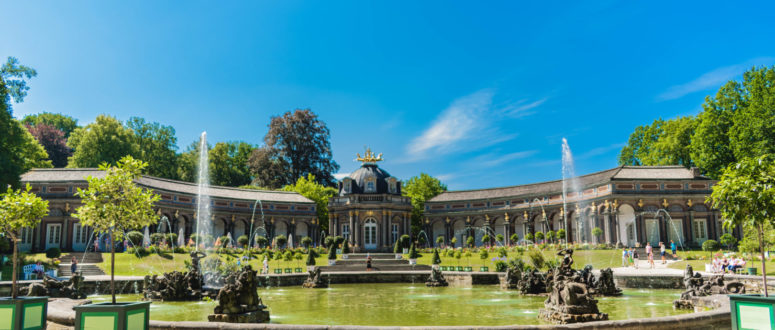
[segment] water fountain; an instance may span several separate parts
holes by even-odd
[[[575,173],[575,166],[572,153],[567,141],[564,137],[562,140],[562,191],[564,227],[566,228],[567,235],[570,234],[571,224],[567,218],[567,198],[568,192],[573,192],[577,201],[577,209],[581,209],[581,198],[581,185]],[[573,239],[580,242],[584,241],[584,237],[585,231],[583,218],[578,213],[577,215],[578,221],[576,229],[576,235]]]
[[[202,132],[200,139],[199,157],[197,183],[198,187],[196,201],[197,205],[196,220],[196,231],[197,233],[196,250],[198,250],[200,245],[200,241],[204,236],[212,233],[211,210],[211,205],[209,189],[209,160],[208,153],[207,136],[206,132]]]
[[[151,243],[149,231],[148,227],[146,226],[144,229],[142,245],[144,247],[149,247]]]

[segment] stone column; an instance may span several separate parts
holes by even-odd
[[[354,244],[354,222],[353,211],[349,211],[348,213],[349,217],[349,237],[347,237],[347,241],[348,241],[352,244]],[[344,233],[345,232],[341,233],[344,234]]]
[[[382,232],[380,236],[381,238],[382,236],[382,246],[388,247],[390,243],[389,234],[389,219],[388,214],[386,210],[382,210]]]

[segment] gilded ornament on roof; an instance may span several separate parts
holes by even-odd
[[[363,157],[358,153],[356,153],[357,158],[355,159],[363,163],[375,163],[381,161],[383,161],[382,154],[383,153],[378,153],[380,154],[376,155],[372,152],[370,148],[367,148],[365,153]]]

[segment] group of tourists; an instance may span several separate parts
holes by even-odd
[[[622,267],[633,267],[638,269],[639,253],[635,248],[629,247],[631,248],[625,247],[622,251]],[[647,243],[645,249],[646,255],[650,269],[655,269],[654,254],[654,249],[649,242]],[[666,256],[667,253],[665,244],[663,242],[659,242],[659,251],[662,265],[667,263]],[[674,241],[671,240],[670,248],[673,258],[677,258],[677,247]]]
[[[729,259],[726,257],[720,258],[714,257],[711,264],[711,271],[714,273],[727,273],[725,272],[735,273],[736,270],[742,268],[746,265],[746,261],[739,257],[730,257]]]

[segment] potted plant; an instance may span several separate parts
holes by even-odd
[[[23,227],[33,228],[39,224],[42,217],[48,214],[48,201],[43,200],[30,191],[31,187],[27,185],[25,190],[15,190],[9,189],[0,200],[0,228],[3,234],[11,239],[13,252],[11,280],[11,297],[0,297],[0,309],[6,317],[0,318],[0,329],[42,329],[46,327],[47,302],[49,297],[18,297],[17,278],[19,232]]]
[[[481,268],[480,269],[481,272],[488,272],[489,270],[487,266],[485,266],[485,261],[489,256],[489,251],[488,253],[487,249],[481,249],[479,253],[479,256],[483,263]]]
[[[432,258],[432,265],[434,268],[438,268],[441,263],[441,260],[439,254],[438,249],[434,249],[433,255]],[[442,270],[444,270],[443,268]]]
[[[725,228],[730,229],[740,225],[744,228],[754,228],[757,234],[762,265],[762,279],[763,295],[730,295],[730,304],[732,325],[734,329],[746,328],[757,316],[755,310],[772,312],[775,307],[775,298],[769,297],[767,287],[764,239],[764,228],[768,225],[772,225],[775,221],[775,155],[764,155],[756,158],[746,158],[737,163],[726,168],[721,176],[721,180],[713,186],[711,195],[708,199],[712,206],[720,211],[723,219]],[[754,309],[754,314],[749,313]]]
[[[154,203],[160,199],[158,195],[134,184],[133,180],[139,178],[147,163],[134,159],[129,155],[118,161],[117,166],[100,165],[100,169],[106,172],[104,177],[88,177],[89,189],[78,188],[77,196],[81,196],[82,204],[74,215],[83,225],[91,227],[97,234],[107,234],[111,241],[111,302],[76,306],[72,308],[76,311],[75,329],[97,328],[104,329],[129,329],[148,328],[150,302],[116,302],[114,277],[115,269],[115,243],[123,240],[123,233],[129,229],[154,225],[158,219],[153,208]]]
[[[299,251],[298,251],[293,254],[293,258],[297,261],[297,266],[299,266],[300,261],[303,259],[303,254]],[[302,268],[301,267],[296,267],[294,270],[295,273],[300,273],[302,272]]]
[[[411,244],[411,246],[409,250],[409,254],[408,257],[410,265],[416,265],[417,261],[417,258],[421,257],[419,256],[421,255],[417,252],[414,244]]]
[[[401,245],[403,249],[402,252],[402,254],[407,254],[411,239],[410,236],[409,236],[405,234],[400,237]]]
[[[331,245],[330,247],[329,245],[328,258],[328,262],[329,266],[332,266],[336,264],[336,247],[335,245]]]
[[[450,245],[451,243],[452,248],[454,248],[457,242],[457,241],[456,237],[452,237],[450,240]]]
[[[491,237],[487,234],[484,234],[481,238],[482,245],[485,246],[489,246]]]
[[[470,250],[468,250],[465,252],[465,256],[468,262],[468,266],[464,267],[465,271],[470,272],[472,271],[471,261],[470,259],[472,256],[472,254]],[[470,237],[468,238],[472,240],[472,237]]]

